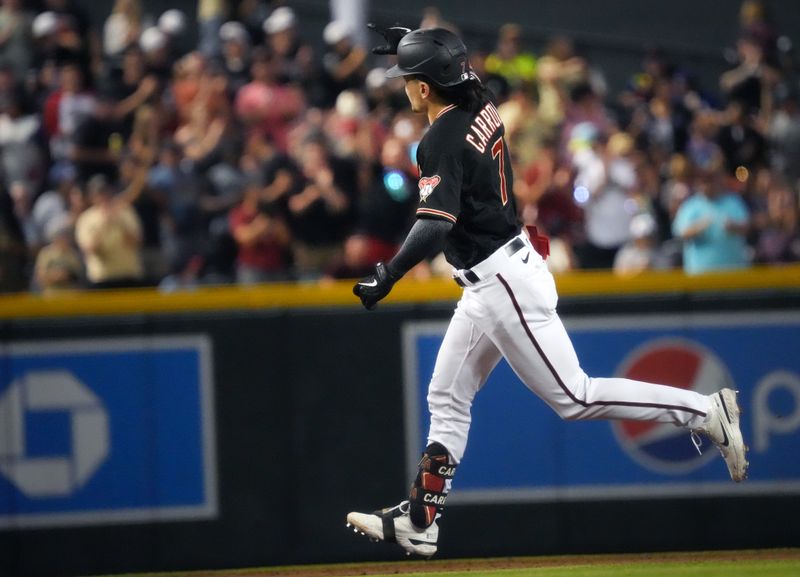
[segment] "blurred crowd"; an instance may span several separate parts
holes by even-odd
[[[413,222],[417,196],[415,151],[427,127],[426,119],[409,111],[401,80],[386,81],[389,57],[378,59],[357,43],[351,23],[335,19],[325,27],[320,49],[301,36],[295,11],[281,2],[200,0],[196,16],[171,9],[159,15],[144,14],[139,0],[116,0],[107,20],[97,23],[72,0],[0,0],[0,291],[53,291],[83,287],[159,286],[168,291],[211,283],[253,283],[288,280],[316,281],[362,276],[378,261],[391,258]],[[682,267],[689,273],[799,260],[798,195],[800,188],[800,111],[791,42],[775,29],[761,1],[742,2],[737,44],[729,56],[731,69],[707,87],[689,69],[657,49],[643,50],[641,65],[620,93],[609,93],[602,71],[582,56],[568,37],[553,37],[541,51],[531,51],[518,24],[502,25],[494,45],[483,48],[466,38],[476,72],[496,95],[514,162],[516,195],[521,219],[551,236],[550,267],[557,272],[578,268],[611,268],[623,275],[650,269]],[[440,255],[414,269],[416,277],[451,274]],[[454,26],[431,8],[413,26]]]

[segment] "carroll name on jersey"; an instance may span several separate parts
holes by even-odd
[[[487,145],[495,131],[503,124],[496,108],[492,103],[487,103],[476,116],[465,139],[480,153],[484,153]]]

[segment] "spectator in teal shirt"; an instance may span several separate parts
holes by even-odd
[[[695,193],[684,202],[677,211],[672,227],[673,234],[683,241],[683,264],[686,274],[699,274],[716,270],[744,268],[750,265],[745,237],[749,227],[749,212],[744,202],[737,194],[727,191],[723,186],[721,161],[712,161],[711,165],[697,170],[695,182]]]

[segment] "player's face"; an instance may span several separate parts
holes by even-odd
[[[417,79],[405,77],[405,90],[413,112],[418,113],[425,112],[423,93],[424,90],[421,82]]]

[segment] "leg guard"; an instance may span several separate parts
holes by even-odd
[[[418,474],[412,486],[409,497],[410,507],[409,513],[412,523],[419,528],[427,528],[433,523],[437,515],[444,507],[448,491],[447,482],[453,478],[457,466],[450,464],[449,455],[447,449],[439,443],[434,442],[426,448],[419,465]]]

